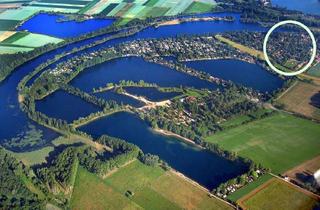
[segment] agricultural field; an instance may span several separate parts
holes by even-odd
[[[216,143],[224,149],[235,152],[239,155],[251,159],[256,162],[261,164],[265,167],[269,168],[273,171],[271,172],[280,174],[306,161],[311,159],[320,154],[319,148],[320,144],[319,138],[320,134],[320,124],[288,114],[277,112],[269,117],[248,123],[248,124],[231,129],[215,134],[206,138],[208,142]]]
[[[0,31],[0,42],[2,42],[2,41],[7,39],[9,37],[15,34],[17,32],[13,31]]]
[[[320,120],[320,86],[318,85],[303,82],[299,82],[292,87],[284,94],[277,99],[276,103],[281,105],[285,108],[283,109],[293,112],[298,113],[305,116],[319,120]]]
[[[57,38],[55,38],[50,36],[38,34],[30,33],[25,36],[16,40],[17,41],[12,42],[12,44],[24,46],[31,47],[39,47],[50,43],[54,43],[55,44],[60,42],[64,40]],[[36,43],[35,41],[36,39]]]
[[[293,180],[297,183],[301,184],[305,183],[308,179],[309,176],[313,176],[320,168],[320,156],[317,156],[317,157],[305,162],[286,172],[285,173],[284,175],[288,177],[292,180]]]
[[[102,0],[100,1],[94,1],[81,10],[80,13],[91,15],[96,14],[103,14],[109,16],[114,16],[133,19],[134,18],[144,18],[156,15],[156,16],[160,16],[164,15],[166,16],[175,15],[183,13],[192,13],[207,12],[217,5],[214,1],[209,1],[201,0],[197,1],[193,0],[134,0],[130,1],[118,0]]]
[[[317,204],[319,204],[320,199],[317,197],[310,194],[310,193],[306,194],[306,192],[290,184],[278,179],[274,178],[263,185],[257,189],[253,191],[243,198],[238,201],[238,204],[244,209],[256,210],[279,209],[302,210],[309,210],[314,209]]]
[[[13,30],[16,26],[17,25],[19,24],[19,21],[13,20],[6,20],[0,19],[0,30],[2,31],[6,31]],[[1,12],[0,15],[2,14]]]
[[[34,48],[25,47],[13,46],[5,46],[1,45],[1,42],[0,44],[0,52],[1,52],[0,54],[12,54],[20,52],[27,52],[33,50]]]
[[[197,208],[202,209],[232,209],[229,206],[214,198],[210,198],[206,192],[190,183],[172,172],[167,172],[160,168],[155,168],[147,166],[137,160],[107,176],[104,180],[99,178],[83,169],[79,168],[71,201],[71,209],[85,209],[92,208],[97,209],[101,208],[116,209],[130,208],[133,209],[193,209]],[[133,193],[131,197],[125,195],[129,191]]]
[[[120,193],[116,191],[109,186],[103,183],[103,181],[95,175],[89,172],[81,167],[79,167],[77,173],[73,192],[70,203],[70,208],[73,209],[127,209],[139,209],[139,206],[136,206],[136,204]]]
[[[317,64],[309,69],[307,73],[312,76],[320,77],[320,63]]]
[[[17,32],[15,33],[14,33],[10,36],[0,42],[1,54],[11,54],[19,52],[24,52],[32,50],[37,47],[40,47],[50,43],[58,43],[64,40],[57,38],[55,38],[50,36],[44,35],[25,32]]]

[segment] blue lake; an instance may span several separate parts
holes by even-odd
[[[138,82],[142,80],[149,83],[155,83],[163,87],[167,87],[188,86],[197,88],[201,88],[216,89],[218,86],[214,84],[207,81],[201,80],[197,78],[157,64],[146,62],[142,58],[138,57],[131,57],[127,58],[122,58],[103,63],[92,67],[82,72],[74,79],[71,82],[72,85],[79,88],[85,90],[83,91],[90,92],[94,88],[104,86],[108,83],[118,83],[122,80],[129,80],[133,81]]]
[[[36,110],[41,112],[45,114],[50,117],[66,120],[69,124],[80,117],[85,117],[91,113],[101,111],[99,107],[93,104],[87,102],[81,99],[80,97],[73,95],[61,90],[59,90],[43,99],[36,102]]]
[[[76,47],[80,47],[84,45],[92,43],[100,39],[110,36],[110,34],[106,34],[76,42],[44,54],[20,66],[4,81],[0,83],[0,144],[2,139],[9,139],[26,130],[29,124],[36,125],[37,128],[43,130],[43,138],[49,142],[58,135],[53,131],[36,124],[29,120],[27,116],[19,109],[18,97],[16,88],[20,80],[27,74],[35,69],[40,64],[49,59],[53,58],[58,54],[69,51]],[[258,25],[241,23],[239,20],[239,15],[232,13],[218,13],[211,16],[234,16],[237,20],[234,22],[226,22],[222,21],[189,23],[185,23],[180,25],[169,26],[165,26],[157,28],[150,27],[134,35],[124,38],[116,39],[85,50],[85,52],[89,52],[126,41],[130,41],[141,38],[174,37],[177,35],[184,34],[192,35],[197,34],[205,34],[209,32],[215,33],[227,31],[241,30],[256,31],[265,31],[266,29]],[[50,67],[52,68],[58,63],[77,55],[81,54],[83,51],[68,55]],[[44,34],[48,34],[52,30],[47,23],[41,23],[41,28],[43,24],[46,28],[42,28]],[[174,81],[169,78],[158,78],[166,84],[174,84]],[[30,31],[32,27],[36,30],[39,25],[35,24],[31,24],[29,29],[25,24],[21,27],[25,27]],[[183,74],[185,76],[178,76],[181,80],[179,81],[186,81],[189,79]],[[200,81],[203,84],[198,87],[205,87],[209,85]],[[189,80],[186,84],[198,83],[195,81],[191,82]],[[97,87],[98,85],[93,83],[88,86]],[[54,22],[55,26],[66,23],[60,23]],[[62,33],[70,36],[70,33],[66,31]],[[82,27],[85,22],[77,23]],[[84,75],[93,71],[88,71],[81,74]],[[104,85],[106,79],[99,83]],[[173,70],[167,70],[166,71],[176,72]],[[56,19],[56,17],[52,17],[52,20]],[[103,75],[102,69],[100,76]],[[166,72],[163,76],[168,75]],[[108,65],[106,63],[101,65]],[[93,28],[88,31],[95,29]]]
[[[138,146],[146,153],[151,153],[157,155],[175,169],[181,172],[190,178],[198,182],[209,189],[217,187],[220,183],[224,182],[241,174],[248,170],[247,166],[240,162],[232,162],[216,155],[189,144],[187,144],[175,138],[161,135],[153,132],[144,121],[140,120],[136,115],[124,112],[117,113],[105,118],[100,119],[80,128],[81,130],[90,134],[95,137],[105,134],[116,137],[121,138]]]
[[[208,73],[213,76],[221,78],[225,80],[230,80],[234,82],[254,89],[263,92],[271,92],[283,86],[283,80],[277,76],[269,72],[258,65],[249,63],[243,61],[237,60],[223,59],[225,60],[207,60],[186,62],[186,65],[197,70],[203,71]]]
[[[174,92],[162,92],[158,90],[156,89],[158,88],[148,87],[128,87],[124,89],[128,92],[128,93],[139,96],[143,96],[152,101],[161,101],[173,98],[181,94],[182,93]]]
[[[65,38],[76,37],[111,25],[115,21],[112,19],[93,19],[87,20],[80,22],[72,21],[68,21],[58,22],[59,19],[63,18],[63,15],[56,15],[41,13],[24,22],[22,26],[18,27],[18,30],[26,30],[33,33],[45,34],[48,35],[61,38]]]
[[[272,4],[278,6],[287,8],[287,9],[300,11],[305,13],[310,14],[320,15],[320,1],[318,0],[272,0]]]

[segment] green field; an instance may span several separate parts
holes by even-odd
[[[0,30],[3,31],[9,31],[15,28],[15,27],[19,22],[20,21],[12,20],[4,20],[0,19]]]
[[[290,186],[286,183],[277,179],[273,179],[273,181],[266,187],[256,193],[251,197],[246,200],[242,201],[243,205],[247,208],[251,210],[261,210],[280,209],[301,210],[310,210],[314,208],[317,203],[318,203],[316,199],[309,196],[299,191],[296,187]]]
[[[25,46],[28,47],[40,47],[47,44],[52,43],[56,44],[64,40],[57,38],[45,35],[31,33],[27,35],[13,42],[12,43],[12,44]]]
[[[12,43],[28,35],[30,33],[26,32],[16,32],[15,34],[2,41],[1,43]]]
[[[33,50],[34,48],[25,47],[9,46],[4,46],[0,45],[0,54],[12,54],[20,52],[27,52]]]
[[[27,18],[28,18],[37,12],[37,10],[31,9],[26,7],[22,7],[22,8],[11,10],[7,10],[0,14],[0,19],[7,20],[12,20],[21,21]]]
[[[307,73],[312,76],[320,77],[320,63],[317,64],[309,69]]]
[[[70,203],[70,208],[73,209],[127,209],[139,209],[139,207],[134,203],[127,198],[121,194],[117,192],[109,186],[103,183],[103,181],[94,174],[90,173],[79,166],[76,178],[73,192]]]
[[[97,14],[101,13],[108,16],[116,16],[124,18],[139,18],[143,19],[148,17],[161,16],[166,15],[164,16],[177,15],[183,13],[197,13],[210,11],[216,4],[216,2],[203,0],[198,1],[194,0],[143,0],[112,0],[110,1],[104,1],[104,3],[100,3],[95,2],[88,4],[85,8],[81,9],[81,13],[90,14]]]
[[[252,191],[260,186],[272,178],[272,176],[268,174],[267,174],[260,177],[256,180],[241,188],[237,190],[233,193],[228,196],[227,198],[234,202],[235,202]]]
[[[207,4],[209,3],[198,2],[194,2],[184,11],[187,13],[202,13],[211,11],[214,6],[215,5]]]
[[[74,209],[131,209],[141,208],[157,210],[158,209],[233,209],[217,199],[209,197],[206,192],[171,172],[167,172],[160,168],[148,167],[137,160],[120,169],[103,180],[81,168],[79,168],[71,201],[71,208]],[[127,190],[133,192],[133,196],[129,198],[126,195]]]
[[[271,168],[274,173],[282,173],[306,161],[320,154],[320,125],[311,121],[295,117],[291,115],[282,113],[276,113],[276,114],[261,120],[254,121],[245,125],[241,126],[218,133],[207,138],[206,140],[210,142],[216,143],[224,149],[236,152],[238,155],[246,157],[262,164],[266,167]]]

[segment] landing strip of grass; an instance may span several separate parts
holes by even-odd
[[[134,161],[103,179],[98,178],[97,176],[86,171],[85,169],[79,168],[74,190],[71,201],[71,209],[97,209],[101,208],[108,209],[134,209],[141,208],[157,210],[164,209],[232,209],[230,206],[215,198],[210,198],[206,192],[190,183],[181,177],[170,171],[166,171],[158,167],[153,167],[147,166],[138,161]],[[134,195],[130,197],[125,196],[127,191],[131,191]]]
[[[216,35],[215,37],[222,42],[226,43],[235,48],[240,50],[241,51],[249,54],[260,59],[265,60],[264,55],[262,51],[256,50],[241,44],[234,42],[231,40],[224,37],[220,35]]]
[[[215,134],[206,138],[208,142],[216,143],[224,149],[229,151],[233,151],[241,156],[246,157],[271,169],[275,173],[282,173],[302,163],[315,157],[320,154],[320,124],[284,113],[276,113],[268,117],[260,120],[254,121],[244,125]]]

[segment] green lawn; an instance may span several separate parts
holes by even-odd
[[[276,113],[276,114],[261,120],[254,121],[245,125],[241,126],[218,133],[206,138],[207,141],[219,144],[223,148],[227,150],[236,152],[238,155],[246,157],[264,165],[266,167],[271,168],[274,173],[282,173],[295,166],[320,154],[320,125],[311,121],[299,118],[288,114],[280,113]]]
[[[214,6],[214,5],[206,3],[200,2],[193,2],[185,11],[185,13],[202,13],[211,11]]]
[[[157,168],[149,167],[145,165],[140,163],[139,161],[136,161],[119,170],[114,174],[112,176],[108,177],[105,179],[105,183],[112,186],[112,187],[118,191],[123,194],[128,190],[135,192],[144,187],[147,186],[156,179],[163,174],[164,174],[164,170],[158,167]],[[130,174],[130,176],[127,175]]]
[[[258,192],[247,200],[242,202],[244,206],[251,210],[265,210],[279,209],[302,210],[310,210],[314,208],[317,202],[315,198],[310,197],[307,195],[299,191],[297,188],[290,186],[286,183],[275,178],[270,185]]]
[[[253,190],[260,186],[272,178],[272,176],[268,174],[266,174],[256,180],[241,188],[236,191],[228,196],[227,198],[235,202],[252,191]]]

